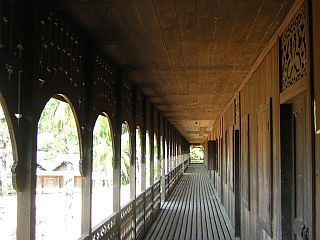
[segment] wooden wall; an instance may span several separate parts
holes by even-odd
[[[97,117],[101,114],[107,115],[110,120],[114,140],[114,167],[113,171],[114,201],[114,211],[120,211],[120,183],[121,125],[124,120],[130,125],[132,145],[132,183],[134,182],[135,158],[135,129],[138,125],[142,133],[142,164],[145,164],[145,130],[151,132],[150,139],[153,143],[153,131],[159,133],[158,112],[153,104],[128,78],[126,70],[106,56],[96,41],[72,18],[59,1],[46,1],[2,0],[0,6],[0,100],[3,107],[9,127],[14,155],[14,164],[12,168],[12,182],[17,193],[17,239],[35,239],[35,221],[36,163],[37,127],[40,116],[48,100],[57,95],[72,105],[77,122],[81,158],[80,167],[82,183],[82,219],[81,224],[82,236],[89,236],[92,231],[90,210],[91,212],[92,148],[92,142],[93,131]],[[175,130],[177,135],[182,138],[183,154],[187,154],[189,150],[189,142],[171,125],[171,131]],[[162,133],[170,143],[177,140],[167,134],[162,125]],[[162,115],[162,121],[169,125],[169,121]],[[135,197],[135,189],[133,185],[131,197]],[[153,146],[150,150],[153,157]]]
[[[315,121],[315,132],[316,130],[315,139],[315,172],[314,170],[315,178],[315,197],[314,201],[315,207],[315,226],[320,226],[320,130],[320,86],[320,13],[320,0],[312,0],[312,10],[313,16],[312,20],[313,29],[312,27],[313,33],[313,55],[314,87],[315,113],[316,118]],[[320,228],[318,227],[315,229],[317,238],[315,239],[320,239]]]
[[[319,157],[320,137],[316,134],[316,173],[313,172],[314,164],[312,156],[313,146],[312,80],[312,60],[314,60],[315,98],[320,100],[319,92],[320,80],[320,19],[319,15],[320,9],[320,0],[313,0],[313,47],[314,59],[311,60],[309,34],[309,2],[297,1],[281,26],[262,53],[243,83],[220,117],[215,122],[208,140],[218,140],[218,166],[212,177],[214,182],[217,194],[233,226],[237,223],[236,201],[240,203],[240,227],[238,235],[242,239],[286,239],[282,234],[281,194],[287,190],[281,188],[281,174],[280,109],[282,105],[290,103],[298,96],[305,95],[306,113],[306,137],[305,162],[307,189],[305,203],[311,213],[305,217],[305,221],[308,226],[309,234],[309,239],[320,239],[320,229],[313,226],[319,226],[320,220],[320,183],[319,179],[320,165]],[[305,31],[300,45],[305,44],[305,55],[302,59],[285,58],[281,40],[285,41],[289,33],[295,32],[292,21],[305,21]],[[240,129],[240,148],[239,177],[238,181],[240,192],[240,196],[238,201],[235,189],[236,171],[235,140],[234,136],[236,129]],[[296,60],[305,71],[297,71],[297,79],[288,83],[283,83],[284,78],[291,79],[287,76],[286,61],[294,65]],[[305,9],[305,19],[301,17],[303,9]],[[316,190],[316,199],[313,192],[314,186]],[[298,45],[294,51],[301,50]],[[314,214],[317,222],[313,221]],[[287,88],[284,84],[289,84]]]

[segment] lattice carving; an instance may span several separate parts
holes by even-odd
[[[14,1],[10,0],[3,0],[1,1],[0,2],[0,48],[4,48],[10,52],[8,53],[12,53],[13,47],[14,47],[13,34],[12,34],[14,26],[14,15],[13,17],[14,12],[13,7],[14,9]]]
[[[280,40],[281,48],[281,67],[282,71],[281,84],[281,92],[282,92],[300,80],[306,77],[307,73],[307,60],[306,37],[306,11],[304,6],[301,9],[281,36]]]
[[[114,72],[111,66],[106,63],[103,59],[97,56],[95,62],[95,72],[96,72],[94,81],[93,83],[98,99],[108,104],[113,105],[116,103],[115,90],[115,83]]]
[[[120,223],[121,227],[120,232],[120,239],[131,239],[130,236],[132,236],[134,228],[133,229],[134,223],[133,213],[134,207],[134,201],[130,203],[120,211]]]
[[[141,95],[138,91],[136,98],[136,118],[137,124],[138,126],[142,126],[143,122],[143,98],[142,93]]]
[[[128,117],[132,115],[132,87],[129,82],[128,80],[124,80],[123,83],[123,106],[124,110]]]
[[[81,81],[82,57],[80,43],[80,38],[77,33],[67,26],[58,18],[51,14],[47,15],[49,16],[43,18],[40,22],[40,45],[39,64],[41,73],[52,74],[56,80],[62,80],[69,83],[75,87],[82,87],[85,83]]]
[[[136,234],[137,240],[143,234],[144,224],[144,193],[142,194],[136,198],[135,202],[136,220]]]
[[[235,113],[235,124],[238,124],[240,121],[240,98],[239,93],[235,99],[234,98]]]
[[[105,239],[109,240],[118,239],[118,217],[116,214],[115,216],[111,218],[94,231],[91,238],[93,240],[98,240]]]

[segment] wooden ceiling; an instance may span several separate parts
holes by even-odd
[[[293,3],[292,0],[202,0],[194,1],[180,0],[66,0],[67,7],[94,37],[109,56],[117,63],[122,65],[128,72],[129,78],[136,83],[158,108],[185,137],[192,143],[203,142],[209,133],[214,122],[230,100],[263,49],[283,20]]]

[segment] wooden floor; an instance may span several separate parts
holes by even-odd
[[[214,192],[213,186],[209,178],[202,165],[191,165],[181,179],[167,202],[163,204],[161,211],[159,215],[150,229],[145,239],[163,239],[167,240],[176,239],[195,239],[199,240],[204,239],[217,239],[221,240],[226,239],[233,239],[233,231],[228,221],[224,216]]]

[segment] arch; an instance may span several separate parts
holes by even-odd
[[[149,186],[150,188],[151,182],[150,171],[151,166],[150,161],[151,161],[150,157],[151,159],[150,153],[151,155],[150,150],[150,140],[149,131],[146,131],[146,165],[145,163],[146,169],[146,190]]]
[[[142,161],[141,163],[142,157],[142,144],[141,146],[142,140],[141,131],[139,126],[137,126],[136,131],[136,196],[137,196],[141,193],[142,185]]]
[[[160,143],[159,147],[160,155],[160,161],[159,159],[160,163],[159,165],[160,169],[160,176],[164,175],[163,174],[164,162],[164,156],[163,147],[164,141],[163,143],[164,139],[163,136],[160,136]]]
[[[168,148],[167,139],[165,139],[164,142],[164,160],[165,174],[169,173],[168,172]]]
[[[9,129],[13,129],[11,123],[6,105],[1,95],[0,96],[0,239],[16,239],[17,213],[17,193],[13,184],[13,179],[12,168],[16,163],[15,159],[17,155],[15,142],[14,137],[12,133]]]
[[[131,137],[129,125],[126,121],[122,123],[121,145],[121,182],[120,195],[120,199],[121,207],[130,201],[130,182],[131,160]]]
[[[38,122],[37,147],[37,168],[36,173],[37,177],[36,190],[36,239],[49,237],[51,238],[77,238],[81,236],[81,219],[82,179],[80,172],[79,164],[81,157],[79,126],[74,109],[67,97],[63,95],[54,95],[46,104],[42,112]]]
[[[97,225],[100,222],[113,213],[113,167],[114,147],[114,143],[112,127],[110,119],[106,113],[102,113],[97,117],[93,131],[93,135],[92,170],[92,194],[91,223],[92,227]]]
[[[157,136],[155,132],[154,135],[154,181],[157,181],[158,180],[160,176],[159,175],[159,167],[158,150],[158,145]]]

